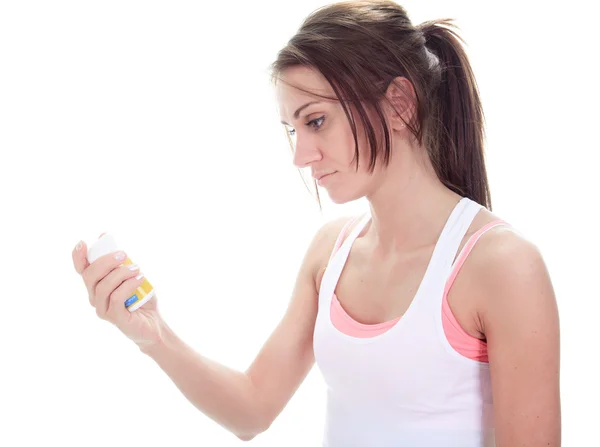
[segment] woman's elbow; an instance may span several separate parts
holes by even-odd
[[[236,435],[240,440],[245,441],[249,441],[253,439],[260,434],[268,430],[271,424],[271,420],[269,422],[258,425],[252,429],[254,430],[236,433]]]
[[[236,436],[243,441],[249,441],[253,439],[258,435],[254,434],[241,434]]]

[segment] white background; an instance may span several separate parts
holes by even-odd
[[[151,1],[15,1],[0,1],[0,445],[115,446],[231,446],[244,444],[196,410],[173,385],[169,378],[111,325],[98,319],[89,304],[82,280],[72,268],[71,251],[80,238],[92,243],[102,231],[111,231],[156,288],[163,315],[180,336],[202,354],[241,370],[246,368],[284,312],[301,258],[315,230],[331,217],[359,213],[366,205],[363,201],[334,207],[323,192],[323,214],[292,164],[266,68],[309,13],[327,2],[310,0],[296,1],[161,2]],[[598,283],[599,222],[593,218],[598,200],[598,95],[591,15],[585,1],[568,3],[431,1],[403,1],[414,24],[433,18],[454,17],[462,31],[479,85],[487,119],[487,157],[495,213],[509,221],[540,247],[553,279],[561,316],[563,446],[595,445],[600,396],[597,321],[600,314]],[[249,444],[259,446],[317,446],[322,438],[325,389],[316,367],[273,426]]]

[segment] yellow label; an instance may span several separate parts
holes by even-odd
[[[125,307],[128,308],[144,298],[153,290],[153,287],[148,280],[144,276],[142,283],[137,288],[135,293],[125,301]],[[129,265],[134,264],[129,257],[122,263],[125,265]]]

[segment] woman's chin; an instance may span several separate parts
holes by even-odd
[[[350,194],[342,192],[344,191],[335,190],[327,190],[328,195],[331,201],[335,204],[341,205],[358,199],[361,197]]]
[[[339,205],[344,204],[348,202],[349,201],[341,198],[333,197],[330,194],[330,200],[335,204]]]

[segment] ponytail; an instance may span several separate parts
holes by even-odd
[[[428,118],[429,131],[427,149],[434,168],[441,181],[448,187],[462,196],[468,197],[491,210],[491,199],[484,158],[484,117],[477,85],[467,56],[461,44],[462,38],[451,28],[455,28],[449,18],[425,22],[418,26],[425,40],[425,48],[433,74],[437,79],[431,99],[432,103],[429,109],[433,116]]]

